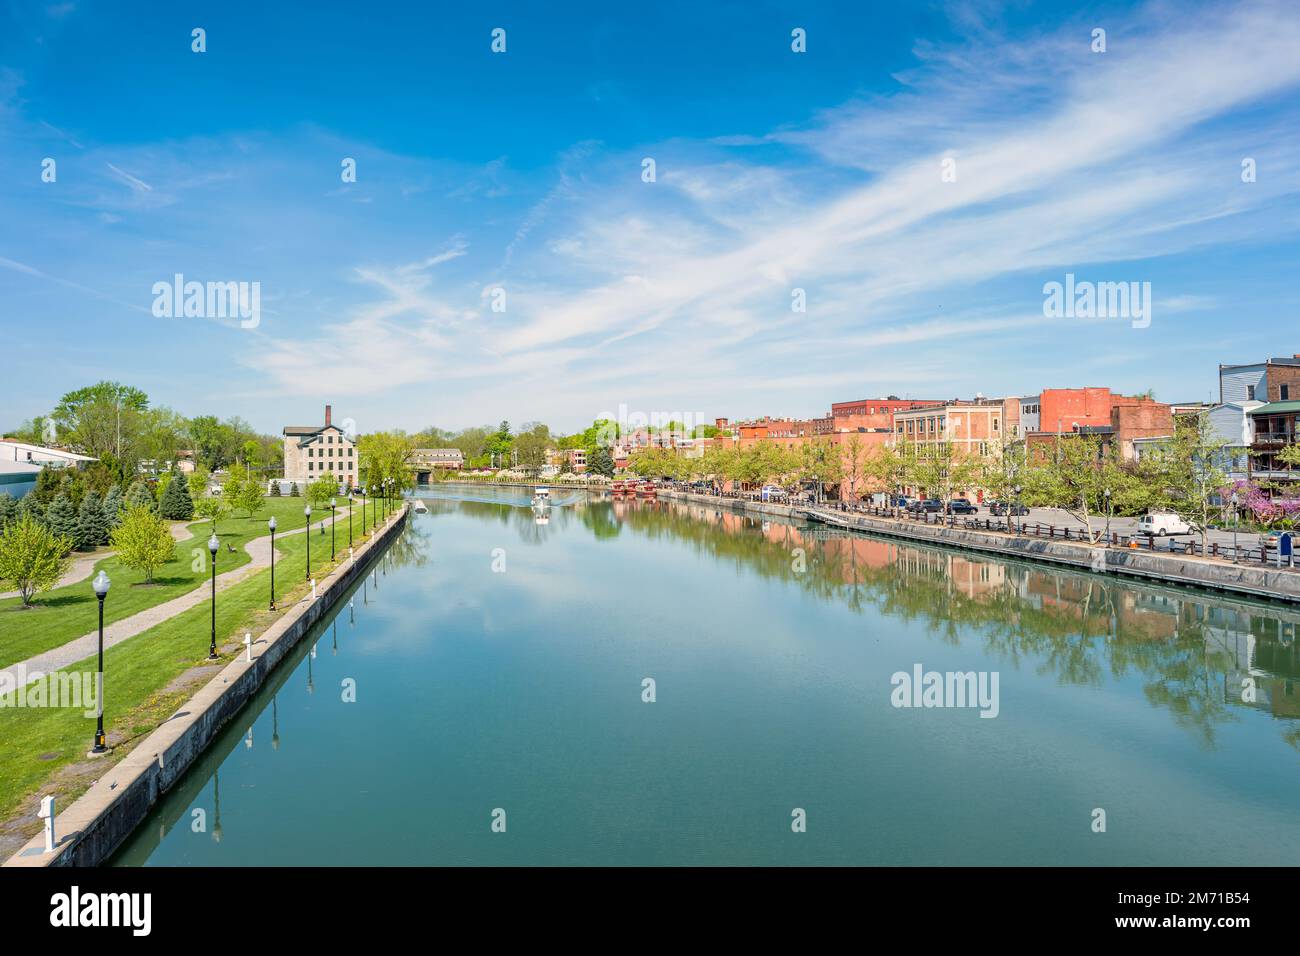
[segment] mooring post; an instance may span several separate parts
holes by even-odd
[[[46,853],[54,852],[55,846],[55,798],[51,796],[44,796],[41,801],[38,817],[44,820],[45,848]]]

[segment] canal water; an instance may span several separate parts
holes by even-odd
[[[1300,861],[1300,614],[1287,609],[745,516],[675,502],[617,501],[563,492],[540,524],[524,489],[438,490],[353,594],[302,645],[115,857],[121,865],[862,864],[1293,865]],[[947,674],[971,674],[986,706],[896,706],[919,671],[918,704],[931,671],[942,681],[928,703],[963,704]]]

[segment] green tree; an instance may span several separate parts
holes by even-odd
[[[18,502],[9,492],[0,492],[0,530],[2,530],[12,521],[16,520],[18,516]]]
[[[124,505],[124,498],[120,484],[114,484],[109,490],[103,501],[103,512],[110,531],[120,522],[120,512]]]
[[[94,385],[66,393],[54,409],[53,417],[58,426],[60,438],[82,453],[105,460],[111,459],[122,474],[133,474],[138,460],[149,397],[140,389],[114,382],[102,381]]]
[[[1090,541],[1096,542],[1100,532],[1094,531],[1092,522],[1097,515],[1105,513],[1105,491],[1108,475],[1102,466],[1104,451],[1099,438],[1094,435],[1063,436],[1039,456],[1031,459],[1024,483],[1026,504],[1059,508],[1084,523]]]
[[[552,438],[548,427],[541,423],[527,423],[516,437],[514,442],[518,457],[518,466],[535,471],[546,465],[546,453],[552,442]]]
[[[185,477],[191,500],[195,501],[206,496],[210,479],[211,473],[206,467],[196,464],[195,469]]]
[[[144,481],[138,479],[131,484],[126,494],[126,506],[143,506],[155,511],[157,505],[152,493]]]
[[[282,495],[280,483],[278,480],[272,480],[270,487],[270,497],[281,497]]]
[[[247,517],[251,518],[264,507],[265,501],[259,481],[251,475],[243,464],[237,461],[229,466],[222,496],[234,509],[241,509],[247,512]]]
[[[411,467],[415,446],[410,436],[401,431],[372,433],[360,437],[358,441],[359,471],[365,484],[376,493],[387,487],[390,480],[393,493],[399,494],[413,484],[414,472]]]
[[[336,479],[328,476],[322,476],[309,484],[306,491],[306,495],[309,502],[314,509],[324,508],[332,498],[336,497],[339,491],[339,484]]]
[[[159,503],[159,512],[161,517],[170,520],[189,521],[194,515],[194,504],[189,491],[188,483],[174,467]]]
[[[213,497],[206,497],[199,500],[194,506],[195,516],[210,522],[212,534],[216,534],[218,529],[218,522],[229,516],[232,510],[230,504],[221,498]]]
[[[92,550],[108,543],[111,529],[103,508],[103,501],[95,491],[88,491],[84,497],[78,512],[75,536],[76,546],[82,550]]]
[[[154,572],[173,558],[175,542],[165,521],[145,505],[130,505],[126,510],[118,527],[112,531],[110,542],[117,551],[119,561],[126,567],[145,572],[145,584],[152,584]]]
[[[55,535],[27,514],[7,524],[0,533],[0,580],[19,592],[23,608],[30,607],[33,595],[53,589],[67,569],[69,562],[66,556],[72,549],[73,541],[70,537]]]
[[[613,460],[608,450],[603,447],[597,447],[594,452],[588,455],[587,462],[588,471],[607,477],[613,477],[615,469]]]
[[[1155,479],[1155,506],[1180,516],[1200,536],[1202,548],[1207,548],[1208,528],[1223,512],[1218,492],[1228,483],[1228,474],[1220,467],[1227,442],[1217,436],[1206,413],[1175,416],[1173,436],[1168,440],[1156,443],[1144,465],[1152,472]]]
[[[945,441],[921,446],[911,472],[914,483],[925,488],[928,495],[943,500],[945,516],[950,513],[950,501],[955,491],[968,489],[979,482],[983,461],[959,450],[952,442]]]
[[[291,483],[290,493],[290,497],[298,497],[302,496],[296,481]]]
[[[78,513],[70,498],[65,494],[61,493],[51,504],[45,513],[45,524],[56,537],[65,538],[75,545],[76,539]]]

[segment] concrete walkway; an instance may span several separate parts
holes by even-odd
[[[100,561],[114,556],[116,552],[111,550],[80,554],[75,557],[67,570],[55,585],[55,589],[77,583],[90,577],[96,564]],[[196,522],[192,521],[188,522],[173,522],[169,529],[174,539],[178,542],[190,538],[189,526]],[[0,592],[0,599],[19,597],[21,592],[15,591]]]
[[[174,616],[211,599],[211,587],[200,586],[182,595],[105,626],[104,645],[106,649],[124,641]],[[17,685],[25,668],[24,684],[34,679],[36,675],[52,673],[85,659],[96,653],[98,646],[98,628],[85,635],[0,670],[0,674],[8,673]],[[270,534],[248,541],[243,548],[251,560],[242,566],[217,575],[216,588],[219,593],[240,582],[250,575],[270,565],[271,546]],[[347,520],[348,509],[340,508],[335,512],[334,522]],[[277,538],[303,534],[308,528],[278,533]],[[313,522],[310,529],[317,532],[321,524],[328,526],[331,521]],[[347,547],[345,538],[341,549],[344,553]],[[221,552],[218,557],[218,568],[221,562]]]

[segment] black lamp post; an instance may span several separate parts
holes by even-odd
[[[334,521],[336,501],[333,497],[330,502],[330,507],[331,517],[330,521],[331,551],[331,561],[335,560],[335,540]]]
[[[216,632],[215,627],[215,609],[216,595],[215,584],[217,559],[220,543],[214,532],[208,542],[208,547],[211,557],[212,570],[211,579],[211,626],[210,649],[208,657],[209,662],[218,660],[215,641]]]
[[[1014,498],[1010,510],[1016,513],[1015,518],[1017,519],[1021,517],[1018,512],[1020,511],[1020,498],[1022,487],[1017,484],[1014,488]],[[1015,534],[1020,535],[1021,524],[1018,520],[1014,522]]]
[[[270,595],[269,610],[276,611],[274,578],[275,558],[275,549],[274,540],[277,523],[273,515],[269,520],[268,525],[271,537],[270,570],[271,570],[270,585]]]
[[[352,520],[353,498],[353,493],[351,488],[349,488],[347,501],[348,511],[349,537],[349,547],[352,548],[353,543]]]
[[[306,519],[305,527],[306,547],[306,569],[305,580],[310,581],[310,522],[311,510],[310,503],[304,507],[304,515]]]
[[[110,587],[110,578],[101,568],[91,585],[98,599],[99,617],[98,646],[98,679],[99,677],[97,716],[97,728],[91,753],[103,753],[107,751],[103,720],[104,708],[103,696],[104,692],[103,631],[104,602]]]
[[[1233,539],[1234,543],[1233,550],[1233,563],[1238,565],[1238,540],[1237,536],[1238,530],[1238,507],[1239,499],[1238,494],[1235,490],[1231,497],[1231,503],[1233,510]]]
[[[1111,504],[1111,489],[1108,487],[1104,489],[1104,496],[1106,507],[1106,530],[1105,532],[1107,540],[1109,540],[1110,534],[1110,526],[1112,513]]]

